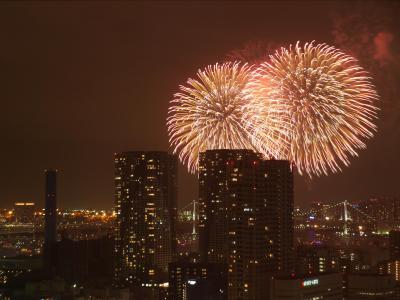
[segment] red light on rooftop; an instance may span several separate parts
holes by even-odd
[[[226,162],[226,165],[233,166],[234,165],[234,161],[230,160]]]

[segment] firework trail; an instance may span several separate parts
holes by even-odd
[[[305,173],[311,176],[325,174],[341,170],[341,163],[348,166],[350,156],[357,156],[357,150],[365,147],[364,141],[372,136],[377,127],[373,122],[377,116],[377,109],[374,105],[378,97],[368,74],[357,63],[355,59],[326,44],[319,44],[315,46],[311,43],[306,43],[303,47],[299,43],[288,49],[282,48],[271,57],[269,62],[264,63],[254,71],[246,90],[251,94],[251,106],[256,106],[260,109],[256,124],[263,118],[270,120],[271,116],[270,107],[275,108],[284,125],[280,128],[287,128],[286,132],[281,132],[276,140],[283,143],[288,142],[290,145],[287,152],[283,154],[284,146],[278,147],[281,158],[292,160],[295,164],[300,174]],[[275,116],[274,121],[279,117]]]

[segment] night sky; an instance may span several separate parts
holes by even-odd
[[[132,150],[169,150],[165,121],[169,102],[188,77],[193,77],[198,69],[224,59],[229,51],[240,48],[249,41],[260,40],[283,44],[314,40],[334,44],[333,23],[345,13],[357,13],[357,3],[339,2],[220,2],[216,3],[166,2],[142,3],[135,2],[99,3],[90,1],[69,3],[33,2],[0,3],[0,139],[2,143],[0,160],[0,207],[7,207],[18,201],[33,201],[43,207],[44,189],[44,168],[55,168],[59,169],[59,206],[63,208],[113,208],[113,152]],[[352,159],[352,164],[341,173],[311,180],[296,175],[295,202],[301,206],[315,200],[340,202],[346,199],[352,201],[377,196],[399,196],[400,141],[399,136],[400,93],[382,100],[378,134],[367,143],[368,148],[360,153],[360,157]],[[387,61],[377,61],[385,73],[379,87],[385,92],[399,85],[398,43],[399,33],[393,24],[400,11],[397,5],[390,15],[381,16],[370,25],[392,37],[382,48]],[[179,172],[179,204],[187,203],[197,197],[197,180],[181,166]],[[372,51],[371,60],[383,58]],[[359,24],[369,34],[368,24]],[[377,6],[394,5],[382,1]],[[368,20],[366,12],[358,18]]]

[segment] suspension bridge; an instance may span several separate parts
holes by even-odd
[[[312,209],[308,211],[297,214],[297,218],[302,218],[309,221],[316,221],[325,222],[323,221],[334,223],[342,226],[342,233],[346,236],[350,234],[350,228],[356,225],[360,230],[366,225],[371,228],[377,229],[378,226],[389,228],[393,226],[393,223],[383,219],[379,218],[379,219],[371,216],[361,209],[360,210],[359,205],[350,203],[350,202],[346,200],[332,205],[326,205],[320,209]]]
[[[358,207],[359,205],[350,203],[350,202],[347,200],[331,205],[326,205],[320,209],[313,209],[296,214],[296,218],[302,218],[317,222],[318,221],[335,223],[336,225],[341,226],[343,235],[349,235],[351,227],[355,225],[363,225],[367,224],[375,228],[379,225],[383,225],[392,226],[387,221],[375,218],[369,215]],[[199,217],[198,214],[198,201],[194,200],[179,209],[179,213],[190,212],[191,217],[188,221],[192,221],[192,234],[196,236],[198,232],[196,228]]]

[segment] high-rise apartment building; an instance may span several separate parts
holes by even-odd
[[[165,152],[148,152],[137,151],[120,153],[115,155],[115,207],[116,215],[115,256],[116,260],[115,271],[115,282],[117,286],[146,287],[157,287],[161,281],[167,281],[168,271],[168,263],[172,261],[172,257],[175,252],[176,242],[174,227],[176,215],[177,179],[177,161],[176,157]]]
[[[292,272],[294,268],[294,216],[293,173],[289,161],[281,160],[264,160],[265,168],[264,173],[267,177],[265,181],[267,197],[267,208],[269,219],[271,226],[270,230],[273,242],[273,254],[277,262],[277,273],[286,275]]]
[[[293,265],[293,175],[288,161],[272,160],[263,160],[260,155],[250,150],[208,150],[200,155],[199,168],[199,214],[200,252],[204,261],[212,263],[223,263],[227,265],[228,273],[228,299],[257,299],[268,294],[268,281],[272,274],[282,274],[292,271]]]

